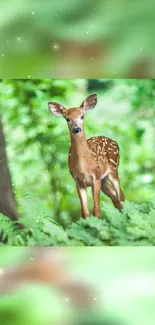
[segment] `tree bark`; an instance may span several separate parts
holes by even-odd
[[[0,213],[1,213],[9,217],[13,220],[18,220],[18,216],[16,204],[11,180],[11,176],[9,170],[7,160],[6,149],[6,145],[4,136],[2,123],[1,119],[1,115],[0,117]]]

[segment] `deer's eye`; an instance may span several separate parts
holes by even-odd
[[[84,119],[84,116],[81,116],[81,119]]]
[[[68,118],[66,118],[67,123],[71,122],[70,121],[70,119]]]

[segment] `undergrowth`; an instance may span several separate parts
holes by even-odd
[[[73,222],[64,229],[61,225],[51,218],[51,212],[39,198],[29,196],[23,201],[26,216],[21,218],[20,222],[21,222],[25,225],[25,229],[20,229],[15,222],[0,213],[0,230],[3,242],[7,237],[7,245],[20,246],[117,246],[155,246],[155,201],[152,201],[138,205],[132,202],[125,201],[123,207],[123,212],[121,213],[114,208],[111,203],[103,203],[102,210],[103,217],[100,220],[92,216],[86,220],[79,218],[79,221]],[[0,245],[4,245],[2,241]]]

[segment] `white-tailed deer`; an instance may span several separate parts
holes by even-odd
[[[73,108],[67,109],[59,103],[53,102],[48,103],[51,113],[57,116],[63,116],[66,120],[69,128],[71,141],[71,146],[69,152],[69,169],[72,176],[76,182],[77,190],[81,203],[83,219],[89,217],[87,193],[87,187],[92,186],[93,203],[94,201],[93,211],[93,215],[99,218],[101,217],[100,202],[100,190],[108,196],[110,197],[115,207],[120,210],[122,209],[122,205],[121,201],[125,201],[124,195],[121,189],[118,175],[119,155],[119,147],[116,141],[103,136],[99,136],[86,139],[84,128],[84,121],[85,113],[94,108],[97,102],[97,95],[93,94],[84,100],[79,108]]]

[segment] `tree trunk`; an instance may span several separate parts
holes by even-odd
[[[6,147],[1,118],[1,115],[0,118],[0,213],[1,213],[9,217],[13,220],[18,220],[18,216],[15,198],[11,181],[11,176],[8,168],[6,152]]]

